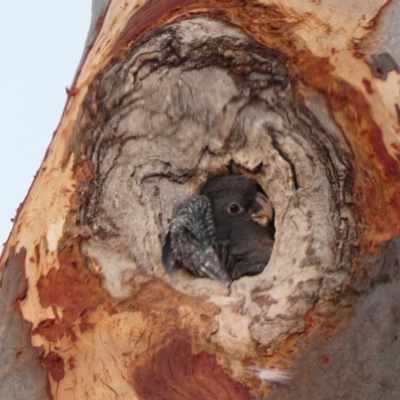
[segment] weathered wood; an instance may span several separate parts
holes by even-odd
[[[345,282],[350,264],[350,246],[354,244],[355,230],[348,204],[351,196],[345,184],[350,168],[347,147],[338,130],[328,131],[298,100],[282,57],[251,41],[233,27],[205,19],[195,19],[168,26],[165,30],[158,29],[144,38],[122,59],[94,80],[85,100],[73,143],[90,143],[86,155],[95,178],[83,184],[80,204],[84,204],[78,221],[89,231],[91,239],[83,244],[86,253],[97,260],[108,285],[114,285],[111,293],[116,297],[125,297],[124,289],[115,287],[115,274],[139,267],[164,280],[187,295],[208,295],[222,309],[219,317],[230,326],[236,323],[249,326],[242,337],[219,329],[220,343],[227,347],[227,339],[233,335],[230,351],[234,354],[243,347],[245,356],[253,346],[253,341],[269,346],[284,333],[288,334],[304,330],[304,324],[299,324],[298,315],[307,312],[317,301],[322,290],[324,296],[333,296]],[[276,242],[269,266],[260,277],[242,279],[230,286],[185,276],[169,279],[160,263],[160,246],[174,210],[185,198],[198,193],[208,174],[228,173],[238,170],[257,179],[273,202],[275,210]],[[120,268],[109,260],[116,249],[115,257],[125,254],[135,261],[130,267],[125,264]],[[82,153],[80,145],[73,148],[78,158]],[[262,313],[266,300],[270,306]]]
[[[400,12],[399,3],[349,1],[338,6],[326,0],[317,4],[294,1],[184,1],[143,1],[98,3],[90,37],[93,41],[84,58],[58,130],[18,217],[1,259],[4,271],[0,300],[10,304],[6,288],[15,284],[16,305],[25,321],[15,320],[6,329],[12,334],[29,321],[32,347],[42,348],[41,363],[48,372],[48,390],[54,398],[222,399],[273,398],[399,398],[400,386],[395,379],[400,367],[393,358],[397,344],[398,229],[400,216],[397,48],[391,44],[398,30],[392,15]],[[181,273],[170,278],[161,265],[161,244],[177,205],[199,191],[210,174],[241,173],[258,181],[274,204],[276,239],[270,262],[261,275],[239,279],[230,285]],[[293,373],[290,387],[272,386],[259,380],[256,370],[272,366]],[[6,280],[6,272],[19,265],[28,282],[25,294],[19,273]],[[21,337],[19,342],[36,372],[34,351]],[[37,391],[45,390],[42,374],[37,379]],[[11,386],[13,380],[3,377],[4,385]],[[15,253],[27,252],[23,262]]]

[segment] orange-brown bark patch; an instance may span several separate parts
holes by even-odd
[[[190,297],[180,294],[161,281],[152,279],[148,279],[140,284],[132,284],[132,293],[129,298],[121,302],[116,306],[119,313],[125,310],[136,311],[140,311],[146,320],[146,328],[141,340],[147,343],[150,348],[158,347],[165,339],[167,335],[172,334],[178,330],[184,330],[190,335],[194,343],[201,344],[202,348],[195,351],[208,350],[206,351],[215,352],[215,347],[210,338],[218,328],[214,316],[219,312],[219,308],[215,305],[198,298]],[[142,271],[138,273],[146,276]]]
[[[127,22],[126,25],[114,47],[113,52],[115,54],[119,53],[128,44],[136,41],[150,27],[155,25],[162,17],[171,12],[174,8],[196,2],[196,0],[172,0],[168,1],[150,0],[145,3],[137,12],[133,14]]]
[[[120,55],[128,48],[130,44],[136,42],[148,30],[172,21],[177,21],[190,18],[201,14],[211,18],[221,20],[232,23],[241,27],[253,36],[255,36],[258,29],[263,31],[267,30],[270,35],[280,37],[282,41],[286,34],[281,34],[294,24],[286,21],[283,13],[278,10],[275,6],[260,4],[255,1],[231,0],[173,0],[166,2],[155,0],[150,0],[133,15],[131,17],[126,24],[126,28],[122,31],[112,50],[113,56]],[[268,25],[267,29],[264,25]],[[290,36],[288,41],[290,44]]]
[[[73,168],[73,175],[75,180],[79,182],[81,182],[86,181],[90,179],[94,176],[92,171],[86,161],[82,161],[82,162],[75,164]]]
[[[74,340],[74,330],[73,325],[78,318],[85,320],[85,314],[93,312],[97,307],[105,302],[108,297],[105,291],[101,288],[99,279],[91,274],[86,267],[85,257],[71,247],[67,247],[60,251],[59,255],[60,269],[51,268],[47,275],[40,278],[37,284],[40,300],[42,307],[49,307],[60,308],[62,311],[62,316],[58,316],[55,310],[56,318],[53,320],[48,320],[44,321],[35,329],[35,333],[39,333],[45,336],[49,341],[53,341],[65,334],[70,336]],[[87,321],[83,328],[88,329]]]
[[[364,86],[366,89],[367,93],[371,94],[375,91],[372,88],[371,82],[367,79],[365,77],[362,81]]]
[[[249,389],[244,385],[231,379],[227,373],[217,364],[215,357],[203,351],[193,355],[189,337],[183,332],[176,332],[176,337],[170,338],[164,347],[152,354],[147,352],[134,361],[131,366],[131,378],[136,391],[142,399],[187,400],[185,399],[208,400],[241,400],[250,399]]]
[[[49,372],[51,376],[54,381],[58,382],[63,379],[65,375],[64,364],[64,360],[57,354],[53,352],[51,352],[46,355],[40,357],[40,361]]]

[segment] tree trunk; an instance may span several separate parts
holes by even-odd
[[[2,278],[0,302],[8,312],[0,324],[1,353],[0,398],[128,399],[400,399],[400,344],[399,223],[400,215],[398,65],[400,2],[334,2],[213,0],[113,1],[95,1],[87,51],[75,79],[60,125],[25,201],[21,207],[1,258]],[[242,174],[257,181],[274,204],[276,236],[271,259],[261,275],[241,278],[230,284],[198,278],[182,272],[170,277],[161,264],[161,246],[178,205],[199,192],[210,175]]]

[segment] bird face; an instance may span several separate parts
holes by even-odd
[[[211,179],[203,189],[202,194],[207,196],[211,201],[216,232],[216,242],[221,247],[227,249],[229,255],[225,267],[232,278],[236,279],[244,275],[255,275],[262,271],[269,260],[274,240],[273,209],[271,203],[257,183],[242,176],[231,175]]]
[[[210,199],[212,205],[214,222],[217,228],[217,241],[229,240],[231,234],[242,236],[242,233],[237,230],[237,227],[250,229],[251,226],[259,232],[261,228],[266,228],[273,223],[273,209],[271,203],[257,183],[242,176],[229,175],[212,179],[205,186],[202,193]]]
[[[252,200],[243,195],[238,197],[236,193],[232,193],[231,196],[233,201],[227,205],[225,200],[220,200],[216,199],[214,206],[224,214],[225,212],[230,216],[237,219],[237,221],[241,221],[243,218],[243,214],[248,214],[253,221],[265,227],[273,221],[273,211],[272,206],[268,198],[262,193],[256,192],[254,199]],[[244,219],[249,219],[246,215]],[[212,193],[210,198],[213,198]]]

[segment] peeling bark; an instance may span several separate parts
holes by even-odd
[[[400,213],[398,110],[398,53],[385,34],[397,32],[388,9],[397,6],[377,0],[363,4],[350,0],[337,9],[327,0],[319,4],[279,1],[176,1],[135,1],[124,4],[99,2],[89,37],[94,42],[85,54],[58,131],[26,201],[19,212],[13,232],[2,255],[3,283],[0,299],[9,308],[14,300],[21,316],[10,310],[10,332],[29,332],[32,346],[43,349],[39,359],[28,343],[23,343],[37,392],[58,398],[216,399],[307,398],[330,399],[398,399],[400,392],[397,363],[399,254],[398,238]],[[210,175],[242,174],[257,181],[274,204],[276,238],[270,261],[261,274],[228,284],[194,277],[183,271],[171,278],[161,264],[161,245],[177,207],[186,199],[200,192]],[[292,372],[292,384],[287,387],[263,383],[255,371],[269,366]],[[26,259],[16,262],[15,250],[26,251]],[[8,391],[15,378],[4,377]],[[27,281],[25,295],[17,297],[23,289],[23,275]],[[388,24],[387,32],[378,24],[379,18]],[[48,371],[46,384],[39,362]],[[15,291],[7,292],[18,281]]]
[[[334,296],[349,284],[350,250],[355,244],[356,232],[350,208],[351,200],[349,177],[351,167],[348,147],[340,132],[323,126],[306,107],[295,80],[291,78],[283,56],[253,41],[235,28],[209,19],[193,19],[157,29],[146,36],[119,62],[113,62],[112,66],[94,80],[85,101],[73,143],[89,143],[85,154],[95,177],[83,185],[79,221],[90,233],[91,239],[83,245],[86,253],[99,262],[106,286],[114,297],[125,297],[127,293],[123,288],[116,288],[114,276],[119,269],[108,260],[115,249],[133,260],[131,266],[123,265],[118,272],[123,273],[139,267],[190,296],[205,295],[205,285],[209,298],[223,296],[236,306],[225,306],[214,300],[221,308],[221,318],[233,323],[235,319],[250,318],[250,334],[239,340],[249,338],[269,347],[285,334],[299,333],[305,329],[304,323],[299,325],[298,315],[303,315],[322,298]],[[187,197],[198,193],[209,174],[240,172],[258,181],[271,199],[275,208],[276,241],[269,266],[261,276],[243,279],[230,286],[207,282],[185,275],[171,280],[160,265],[162,243],[174,211]],[[220,344],[226,346],[226,333],[221,333]],[[83,147],[74,146],[78,161]],[[270,306],[263,312],[265,298]]]
[[[11,399],[46,398],[46,372],[39,363],[40,350],[33,347],[29,339],[30,323],[22,320],[19,311],[19,302],[26,297],[27,283],[23,271],[25,252],[17,254],[11,254],[4,267],[0,291],[0,308],[2,312],[0,335],[0,397],[3,399]]]

